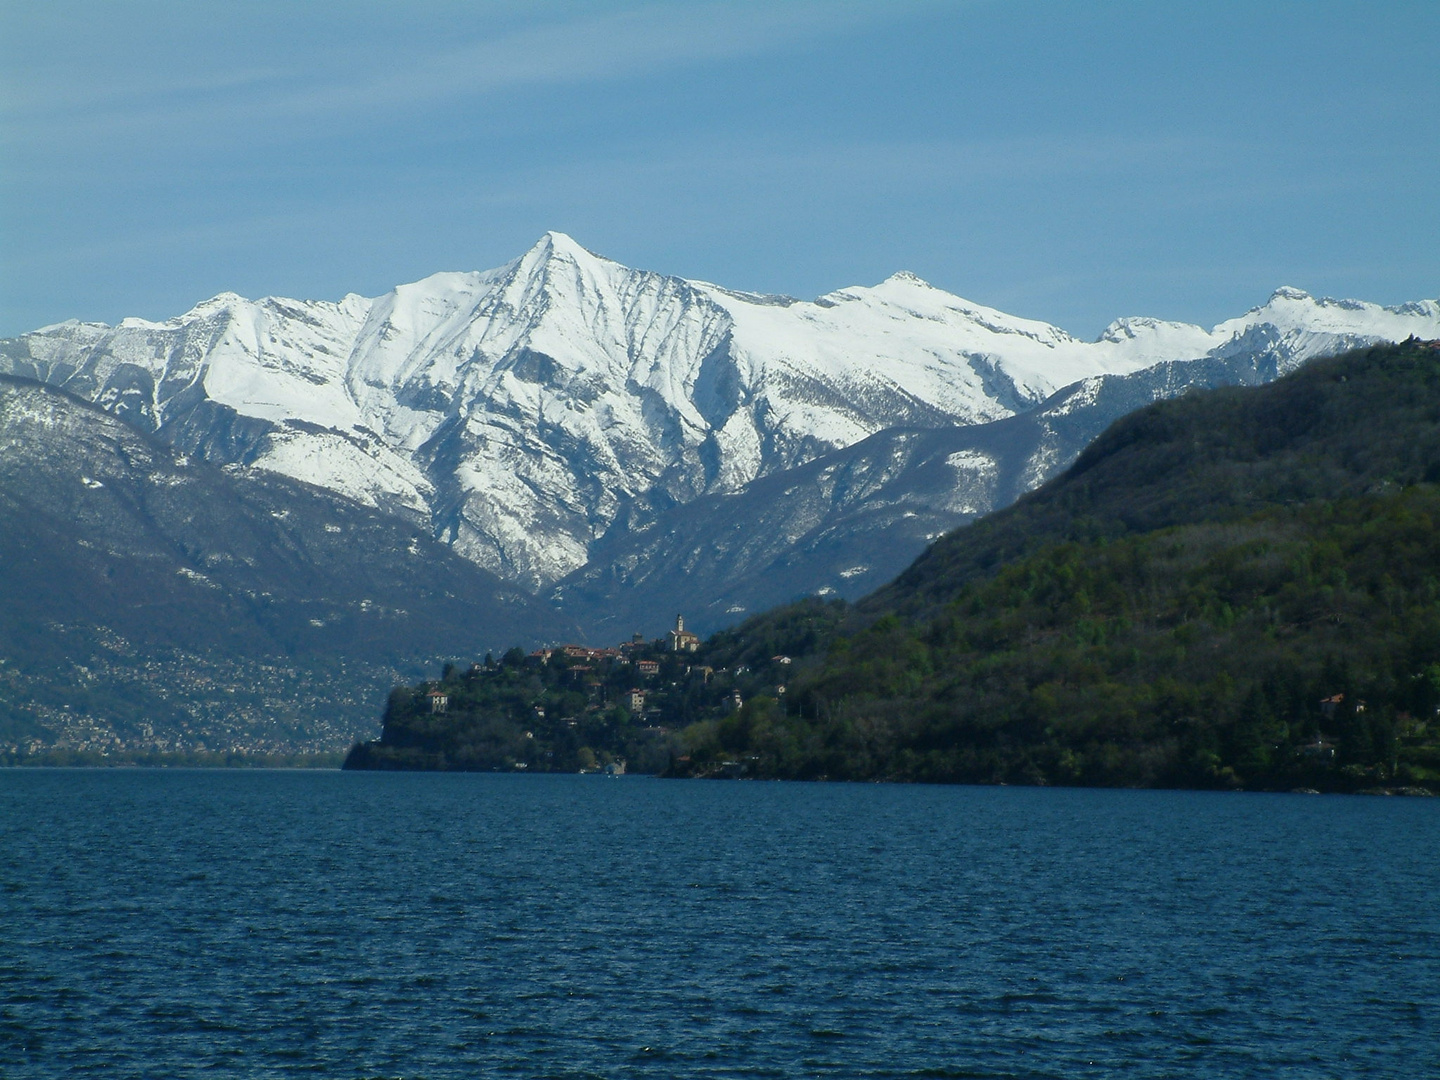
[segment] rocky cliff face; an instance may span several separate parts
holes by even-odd
[[[1094,342],[1082,342],[1054,327],[974,305],[907,274],[807,301],[753,294],[622,267],[553,232],[512,263],[485,273],[442,273],[371,300],[353,295],[334,303],[218,296],[165,323],[128,319],[116,327],[68,322],[0,343],[0,370],[59,385],[204,460],[299,479],[419,525],[468,561],[533,591],[637,555],[683,506],[746,491],[746,486],[855,446],[887,429],[940,429],[989,424],[1030,412],[1068,386],[1072,409],[1087,410],[1110,378],[1163,371],[1156,365],[1205,358],[1235,369],[1283,372],[1310,357],[1373,341],[1440,335],[1440,305],[1432,300],[1391,309],[1281,289],[1263,306],[1211,329],[1147,319],[1120,320]],[[1075,447],[1038,445],[995,469],[1030,486],[1065,464]],[[988,500],[945,494],[934,525],[1011,498],[999,488]],[[988,471],[977,456],[949,467],[961,488]],[[1188,375],[1178,369],[1140,382],[1174,392]]]

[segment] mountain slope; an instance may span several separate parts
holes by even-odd
[[[1389,790],[1440,786],[1440,400],[1440,344],[1411,342],[1320,361],[1269,386],[1206,392],[1152,406],[1112,426],[1064,475],[999,514],[945,537],[894,583],[863,601],[844,631],[818,637],[793,669],[756,659],[752,686],[789,682],[781,702],[762,697],[689,730],[678,773],[704,775],[742,768],[753,775],[955,781]],[[770,612],[710,644],[731,654],[817,613],[798,608]]]
[[[304,480],[421,525],[475,564],[530,590],[547,586],[593,562],[595,544],[620,545],[615,523],[638,536],[675,505],[727,492],[896,427],[935,428],[991,422],[1030,410],[1065,386],[1097,376],[1134,374],[1166,361],[1270,355],[1281,373],[1312,356],[1368,342],[1440,333],[1440,305],[1432,300],[1391,309],[1279,290],[1266,305],[1209,330],[1150,319],[1119,320],[1094,342],[964,301],[907,274],[807,301],[750,294],[619,266],[552,232],[517,260],[487,273],[441,273],[373,300],[351,295],[335,303],[218,296],[165,323],[128,319],[116,327],[68,322],[0,343],[0,370],[66,387],[190,454]]]
[[[707,495],[661,512],[648,527],[632,528],[623,520],[591,548],[591,563],[563,580],[551,595],[598,640],[616,639],[634,628],[656,633],[676,609],[702,634],[733,623],[744,613],[764,610],[806,594],[855,600],[904,571],[937,537],[1006,506],[1071,463],[1112,421],[1149,403],[1210,386],[1263,384],[1277,376],[1278,359],[1252,339],[1234,355],[1159,364],[1131,374],[1095,376],[1071,385],[1028,412],[986,424],[932,428],[892,428],[797,467],[757,479],[735,494]]]
[[[58,389],[0,376],[0,653],[0,723],[10,724],[0,743],[31,739],[74,746],[236,747],[254,750],[336,749],[372,725],[371,706],[400,673],[414,671],[453,654],[472,655],[517,641],[569,633],[569,627],[521,591],[465,561],[418,529],[325,491],[272,475],[218,469],[145,436],[109,414]]]
[[[1391,487],[1439,480],[1440,444],[1433,424],[1440,413],[1432,383],[1434,348],[1414,343],[1397,349],[1379,348],[1326,361],[1262,389],[1224,389],[1156,404],[1123,419],[1090,444],[1060,481],[1029,495],[1010,510],[940,540],[901,576],[865,602],[864,609],[919,614],[950,601],[953,591],[1004,562],[1046,544],[1111,538],[1194,522],[1232,519],[1274,505],[1356,496]]]

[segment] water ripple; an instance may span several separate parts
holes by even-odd
[[[0,1065],[3,1076],[436,1078],[489,1076],[600,1077],[1292,1077],[1440,1075],[1439,801],[1140,792],[675,782],[628,778],[12,770],[0,774]]]

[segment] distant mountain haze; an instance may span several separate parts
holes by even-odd
[[[373,724],[373,713],[396,678],[421,674],[448,658],[577,632],[546,605],[455,555],[416,526],[281,475],[225,469],[174,449],[64,391],[0,375],[0,756],[32,742],[106,753],[119,748],[277,753],[342,749]]]

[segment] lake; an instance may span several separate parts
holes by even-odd
[[[1236,1077],[1440,1077],[1440,800],[1181,792],[680,781],[631,777],[138,770],[0,771],[0,1073],[7,1077],[490,1077]]]

